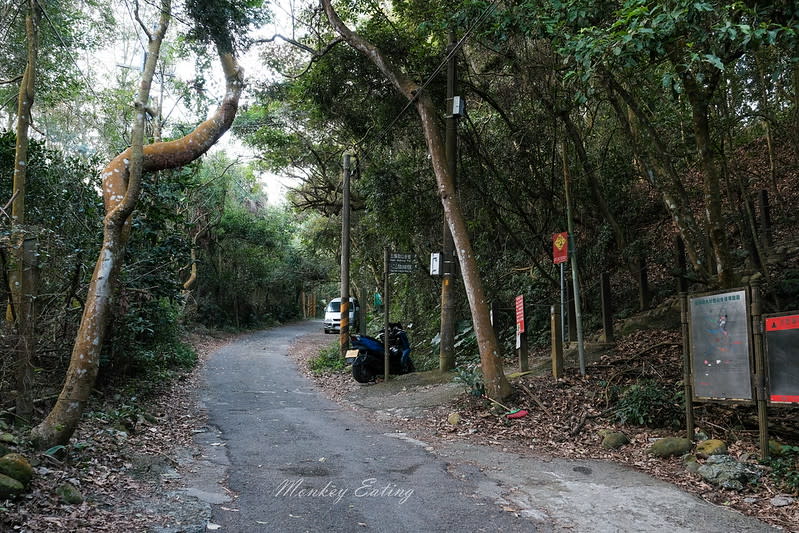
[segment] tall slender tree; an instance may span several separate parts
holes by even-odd
[[[438,125],[436,111],[429,94],[407,76],[401,69],[394,65],[380,49],[347,26],[340,18],[329,0],[322,0],[322,5],[333,28],[348,44],[369,58],[399,93],[414,104],[421,121],[424,135],[437,183],[438,192],[453,239],[461,267],[465,290],[469,301],[474,329],[479,349],[482,369],[487,394],[494,399],[503,399],[513,391],[503,372],[501,352],[490,318],[488,305],[464,217],[455,193],[454,180],[447,163],[444,145]]]
[[[36,0],[29,0],[27,14],[25,18],[27,51],[26,66],[20,83],[18,99],[15,156],[13,176],[12,209],[11,223],[13,232],[14,269],[9,273],[10,283],[10,302],[6,318],[13,322],[17,335],[16,373],[17,389],[16,413],[20,420],[29,422],[33,412],[33,404],[30,389],[32,378],[32,361],[35,349],[35,295],[37,290],[36,239],[25,227],[25,203],[28,168],[29,129],[31,122],[31,112],[34,100],[39,38],[40,9]]]

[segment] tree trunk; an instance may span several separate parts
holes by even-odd
[[[103,242],[89,288],[86,304],[63,388],[54,407],[45,420],[33,429],[31,437],[39,448],[67,443],[78,423],[82,411],[90,395],[99,367],[99,357],[105,334],[111,299],[123,256],[129,225],[127,221],[135,206],[140,190],[141,173],[180,167],[201,156],[229,127],[235,115],[242,86],[242,73],[231,53],[219,49],[220,57],[227,82],[227,90],[223,102],[212,117],[198,126],[192,133],[178,140],[142,146],[146,102],[162,39],[169,21],[169,0],[162,0],[160,27],[150,37],[149,54],[136,104],[137,116],[132,146],[114,159],[103,171],[103,192],[106,211]]]
[[[795,151],[799,151],[799,142],[796,141],[799,139],[799,62],[794,62],[791,69],[792,77],[792,85],[793,93],[792,100],[793,126],[794,134],[792,137]]]
[[[718,83],[718,75],[709,76],[710,81],[706,82],[705,87],[700,87],[694,80],[692,73],[683,70],[681,75],[691,107],[694,135],[703,173],[703,192],[705,208],[705,226],[711,242],[718,281],[721,287],[730,289],[734,284],[734,272],[723,220],[719,169],[714,160],[711,146],[709,116],[709,99]]]
[[[16,405],[16,419],[29,424],[33,415],[33,399],[31,390],[33,380],[32,367],[37,339],[35,331],[36,319],[36,298],[38,291],[39,279],[38,256],[38,237],[24,229],[20,230],[17,228],[13,236],[15,257],[18,277],[21,282],[21,289],[18,300],[15,300],[16,350],[16,386],[17,390]]]
[[[35,247],[35,239],[25,228],[25,205],[29,140],[28,133],[35,93],[35,75],[38,52],[38,40],[39,8],[34,0],[30,0],[26,23],[27,60],[19,91],[17,118],[11,225],[15,234],[13,251],[15,268],[10,272],[10,303],[6,318],[14,321],[17,337],[16,343],[17,415],[19,419],[29,422],[33,412],[31,392],[32,374],[31,367],[35,349],[35,298],[38,282]]]
[[[428,94],[408,78],[386,58],[380,50],[345,25],[332,7],[331,0],[321,0],[331,25],[348,44],[368,57],[398,91],[410,101],[414,102],[422,123],[424,135],[437,183],[439,196],[443,206],[445,218],[452,234],[461,268],[465,290],[469,301],[473,324],[481,359],[481,366],[487,394],[492,398],[500,400],[510,395],[512,390],[503,372],[500,347],[490,321],[489,310],[464,218],[455,194],[454,180],[448,168],[443,141],[441,137],[433,104]]]
[[[611,212],[607,202],[603,194],[593,165],[585,149],[585,145],[581,134],[568,112],[564,111],[557,114],[564,124],[566,132],[571,139],[579,159],[587,178],[592,198],[602,216],[608,223],[612,229],[619,253],[624,254],[626,248],[628,243],[626,233],[615,217]]]
[[[687,255],[694,271],[702,279],[708,279],[710,274],[703,258],[708,253],[704,243],[704,235],[691,211],[687,195],[671,162],[668,152],[654,128],[631,94],[606,72],[604,79],[610,91],[610,100],[619,121],[631,144],[631,148],[641,170],[643,176],[660,194],[685,245]],[[647,132],[649,137],[645,139],[636,125],[640,123]],[[628,115],[627,108],[633,113]]]
[[[765,127],[765,134],[767,146],[769,163],[769,176],[770,192],[774,198],[778,198],[778,193],[775,162],[775,157],[772,132],[772,117],[770,109],[769,94],[769,78],[766,72],[766,67],[768,48],[762,48],[755,53],[755,57],[758,73],[758,90],[759,108]]]

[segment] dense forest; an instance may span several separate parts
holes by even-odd
[[[474,357],[480,339],[475,308],[495,302],[505,354],[513,351],[513,318],[508,311],[515,295],[524,294],[531,305],[528,330],[537,343],[549,343],[549,306],[559,300],[559,273],[552,261],[552,233],[567,231],[567,204],[574,210],[572,240],[579,267],[586,332],[598,329],[601,274],[610,275],[616,319],[653,307],[677,296],[680,256],[688,263],[684,288],[700,291],[737,286],[757,272],[764,276],[767,311],[796,308],[796,256],[788,254],[796,199],[796,135],[799,130],[797,11],[795,3],[653,2],[394,2],[389,5],[332,5],[326,2],[292,14],[304,37],[271,37],[263,57],[284,76],[254,88],[257,100],[244,111],[233,128],[247,144],[266,155],[263,161],[272,171],[291,174],[301,183],[290,197],[294,207],[335,218],[340,210],[341,154],[355,153],[353,256],[354,284],[364,299],[381,283],[383,246],[415,254],[419,261],[418,275],[392,277],[396,317],[410,323],[422,350],[437,352],[442,279],[426,275],[429,253],[445,250],[442,205],[456,199],[472,254],[484,296],[469,312],[467,269],[459,252],[464,284],[456,284],[458,361]],[[457,71],[455,93],[466,106],[457,118],[456,172],[441,170],[444,123],[453,113],[447,94],[447,62]],[[339,248],[334,222],[326,242],[331,254]]]
[[[524,294],[530,306],[527,328],[535,344],[549,341],[549,307],[560,299],[559,273],[552,261],[552,233],[567,231],[567,205],[573,213],[572,233],[586,332],[598,330],[601,274],[610,275],[616,319],[668,302],[678,291],[678,254],[687,260],[685,279],[693,292],[734,287],[758,273],[763,278],[766,312],[799,307],[799,272],[792,229],[796,222],[799,119],[799,6],[788,0],[766,3],[701,1],[553,2],[329,2],[270,6],[237,0],[177,3],[14,0],[0,6],[0,192],[0,246],[6,314],[0,346],[0,410],[25,424],[37,424],[60,399],[58,391],[71,360],[83,359],[78,342],[102,338],[93,370],[102,382],[168,378],[170,369],[193,364],[193,354],[181,338],[187,327],[250,328],[296,319],[321,311],[302,304],[338,295],[343,153],[353,154],[351,265],[353,291],[366,305],[372,332],[382,326],[370,303],[382,284],[384,247],[417,256],[416,273],[392,277],[392,317],[407,324],[420,369],[439,367],[442,281],[426,271],[430,253],[445,250],[450,233],[459,265],[454,277],[453,342],[458,366],[482,360],[489,393],[500,397],[509,393],[502,378],[487,375],[501,353],[513,353],[513,296]],[[295,185],[282,204],[266,196],[264,178],[271,175],[292,177]],[[447,92],[447,63],[454,72],[454,93],[466,105],[455,114]],[[89,336],[83,334],[98,298],[109,303]],[[108,288],[99,289],[104,257],[122,256],[109,270]],[[444,150],[445,122],[453,120],[457,149]],[[210,125],[218,128],[195,154],[187,148]],[[241,147],[223,142],[202,156],[227,129]],[[496,328],[486,327],[490,302],[497,304]],[[65,437],[39,433],[46,444]],[[178,159],[161,152],[181,149]]]

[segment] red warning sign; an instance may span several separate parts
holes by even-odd
[[[788,315],[790,316],[785,316],[769,318],[766,319],[765,332],[777,331],[781,331],[795,329],[799,329],[799,315]]]
[[[568,259],[568,232],[564,232],[560,233],[553,234],[553,260],[554,264],[565,263]]]
[[[524,301],[524,295],[520,295],[516,296],[515,303],[516,319],[517,329],[517,333],[525,333]]]
[[[799,403],[799,315],[792,311],[791,314],[764,316],[764,330],[766,359],[769,376],[768,382],[769,390],[769,397],[772,403]]]

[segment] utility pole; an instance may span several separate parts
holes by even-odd
[[[455,260],[455,252],[453,238],[445,216],[443,226],[442,267],[441,307],[440,326],[440,344],[439,367],[442,372],[452,370],[455,366],[455,353],[454,348],[455,322],[454,282]],[[448,56],[447,81],[445,148],[449,174],[453,176],[453,183],[457,174],[457,113],[454,105],[456,80],[456,61],[454,52],[456,41],[454,31],[450,30],[447,51]]]
[[[580,287],[579,286],[579,274],[577,260],[577,251],[571,200],[570,193],[570,175],[567,156],[566,142],[564,141],[562,145],[562,153],[565,197],[566,201],[567,218],[567,222],[569,234],[569,245],[571,249],[570,257],[574,295],[575,318],[577,332],[578,352],[579,369],[582,376],[586,375],[582,321]]]
[[[342,210],[341,214],[342,222],[341,245],[341,281],[340,328],[340,349],[341,357],[344,358],[349,347],[349,295],[350,291],[349,276],[350,242],[350,153],[345,153],[343,157]]]

